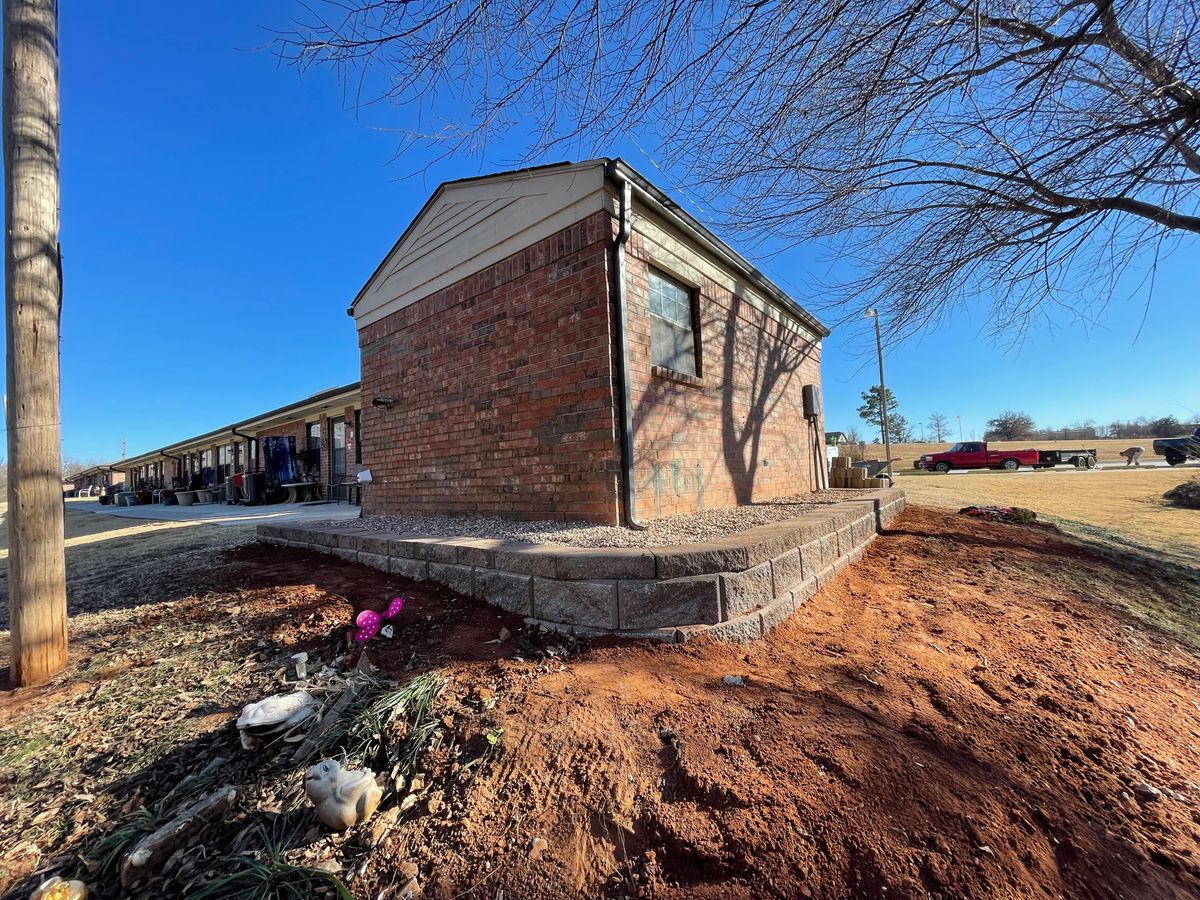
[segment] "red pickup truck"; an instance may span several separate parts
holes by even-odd
[[[915,468],[932,470],[943,473],[955,469],[989,468],[1015,471],[1024,465],[1034,468],[1052,468],[1057,465],[1067,464],[1090,469],[1096,467],[1097,449],[1091,448],[1042,450],[1034,449],[1006,450],[989,450],[986,441],[957,442],[946,451],[922,455],[915,463]]]
[[[957,442],[946,451],[922,455],[916,462],[916,468],[945,472],[955,469],[989,468],[994,469],[1017,470],[1021,465],[1038,466],[1040,462],[1039,450],[1033,449],[994,451],[989,450],[986,441]]]

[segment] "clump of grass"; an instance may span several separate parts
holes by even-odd
[[[379,770],[395,769],[397,775],[409,776],[415,769],[420,754],[427,746],[438,725],[433,706],[445,682],[438,672],[433,671],[415,678],[398,689],[379,679],[369,680],[339,719],[338,723],[321,737],[314,748],[322,756],[340,755],[354,765],[370,765]],[[408,728],[402,740],[397,743],[388,738],[389,726],[402,716]]]
[[[289,835],[282,831],[274,833],[261,824],[259,830],[262,848],[257,854],[242,853],[226,857],[225,862],[232,870],[204,884],[194,891],[186,891],[182,896],[196,900],[307,900],[333,889],[341,900],[355,900],[343,881],[330,872],[311,867],[290,864],[283,859],[287,848]]]

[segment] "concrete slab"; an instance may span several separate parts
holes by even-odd
[[[231,506],[224,503],[186,506],[166,506],[155,504],[127,507],[103,506],[95,501],[72,501],[72,508],[103,515],[132,519],[181,522],[201,522],[223,526],[247,524],[282,524],[294,522],[334,521],[358,519],[362,508],[346,504],[323,503],[319,504],[289,503],[258,506]]]

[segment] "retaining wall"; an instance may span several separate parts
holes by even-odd
[[[889,489],[852,495],[851,499],[819,508],[792,520],[765,525],[710,542],[651,548],[585,548],[470,538],[452,538],[378,533],[346,526],[318,527],[259,525],[258,537],[266,542],[324,552],[418,581],[432,581],[523,616],[544,626],[582,636],[609,634],[678,642],[702,633],[737,642],[758,639],[788,617],[842,567],[858,558],[867,544],[906,507],[903,490]]]

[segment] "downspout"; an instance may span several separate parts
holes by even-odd
[[[618,384],[621,440],[621,471],[625,520],[628,527],[643,531],[647,526],[636,517],[636,497],[633,468],[634,452],[631,383],[628,343],[628,316],[625,249],[629,237],[632,200],[632,184],[620,173],[615,160],[610,160],[606,167],[606,176],[620,185],[619,228],[613,247],[613,286],[617,304],[616,327],[617,349],[620,365]]]
[[[258,440],[257,436],[252,436],[239,432],[236,427],[231,426],[230,431],[234,436],[244,438],[247,442],[252,442],[258,445]],[[247,464],[249,463],[250,449],[249,443],[247,445]],[[261,461],[260,453],[255,453],[255,457],[256,461]],[[250,471],[248,465],[243,468],[246,473]],[[257,450],[261,452],[261,446],[258,446]]]
[[[167,458],[175,460],[179,464],[177,469],[179,478],[173,480],[182,480],[183,474],[183,462],[182,458],[166,453],[165,449],[160,449],[159,454]]]

